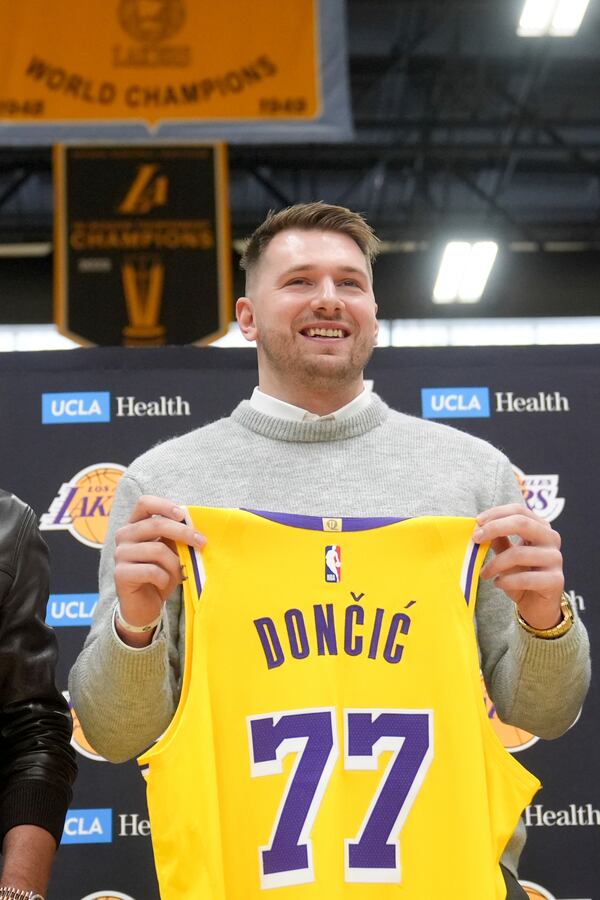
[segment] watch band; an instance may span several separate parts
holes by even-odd
[[[149,623],[142,626],[133,625],[126,621],[123,616],[120,608],[120,604],[117,600],[115,607],[115,615],[120,625],[125,631],[136,634],[145,634],[155,629],[161,621],[162,617],[162,607],[161,611],[157,617]],[[2,900],[2,896],[0,893],[0,900]]]
[[[24,890],[5,885],[0,885],[0,900],[44,900],[44,897],[39,893],[29,890]]]
[[[551,640],[560,637],[568,632],[571,628],[575,621],[569,595],[564,590],[561,597],[560,606],[563,618],[556,626],[546,629],[537,629],[527,623],[521,616],[517,607],[515,607],[517,619],[521,627],[526,631],[536,637],[547,640]]]

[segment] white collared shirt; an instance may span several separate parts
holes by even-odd
[[[320,416],[304,409],[271,396],[262,391],[259,387],[255,387],[249,402],[254,409],[272,417],[293,421],[303,422],[323,420],[334,420],[340,422],[361,411],[370,404],[370,393],[365,389],[354,399],[340,408],[324,416]]]

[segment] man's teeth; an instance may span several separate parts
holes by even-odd
[[[323,337],[332,337],[341,338],[345,335],[341,329],[325,328],[311,328],[307,330],[310,337],[320,336]]]

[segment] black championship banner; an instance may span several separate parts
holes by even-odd
[[[337,141],[351,138],[352,129],[349,99],[345,0],[259,0],[224,0],[214,3],[191,0],[56,0],[28,0],[24,4],[5,1],[0,4],[0,140],[4,143],[52,144],[68,140],[144,141],[181,139],[192,140],[220,139],[234,142]]]
[[[232,270],[225,145],[56,146],[54,153],[55,205],[55,321],[61,333],[83,344],[145,346],[209,341],[226,331],[231,318]]]
[[[5,424],[0,450],[2,486],[26,499],[38,513],[51,556],[51,592],[47,620],[56,628],[61,652],[57,677],[60,689],[67,691],[67,674],[84,641],[97,599],[97,562],[117,482],[132,459],[158,442],[227,415],[257,384],[255,354],[253,350],[179,347],[146,349],[98,348],[38,353],[0,354],[0,413]],[[600,507],[600,485],[595,458],[600,441],[600,347],[520,347],[516,348],[383,349],[376,351],[367,374],[383,400],[404,412],[453,425],[490,441],[509,455],[528,505],[561,532],[567,591],[590,633],[594,655],[600,639],[596,512]],[[493,704],[484,697],[490,719],[504,744],[544,785],[524,814],[528,837],[520,868],[521,879],[534,900],[597,900],[600,896],[600,763],[600,698],[597,660],[591,690],[578,721],[560,738],[550,742],[499,722]],[[87,742],[74,713],[74,739],[80,771],[48,893],[49,900],[158,900],[143,780],[135,760],[115,766],[103,760]],[[121,727],[129,727],[125,712]]]

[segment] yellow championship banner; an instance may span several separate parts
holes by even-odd
[[[168,144],[54,146],[55,227],[55,322],[61,332],[82,344],[144,346],[208,342],[226,331],[232,313],[231,246],[227,192],[227,160],[225,144]]]
[[[167,122],[211,121],[296,120],[308,122],[320,117],[322,104],[320,69],[319,0],[222,0],[216,3],[197,0],[26,0],[22,3],[0,0],[0,126],[23,124],[137,122],[152,130]]]

